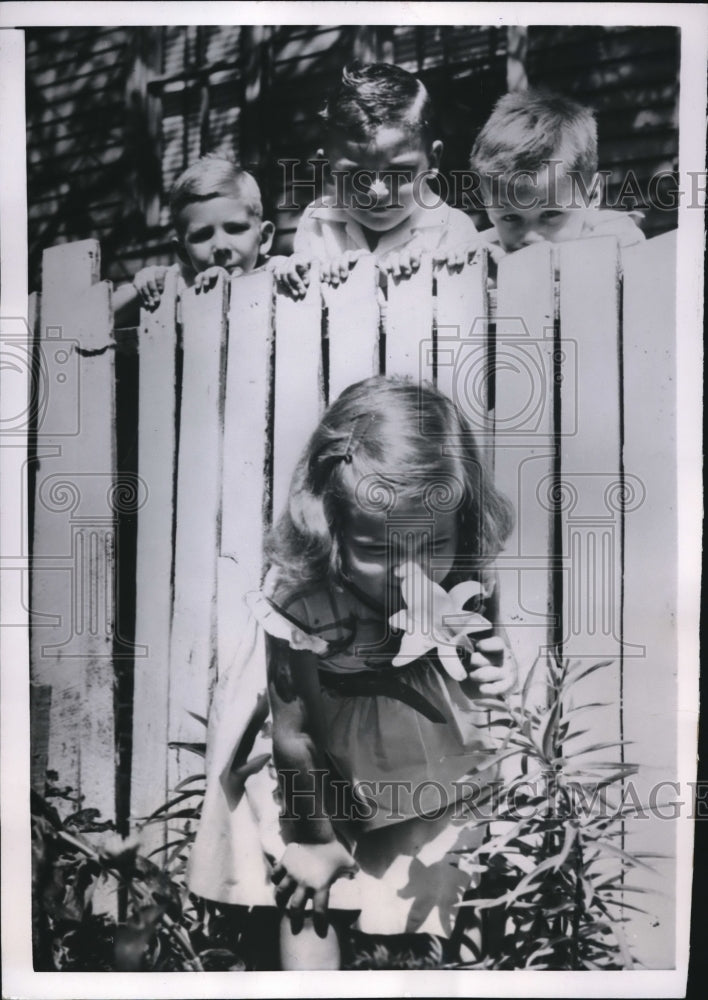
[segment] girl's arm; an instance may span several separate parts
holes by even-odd
[[[292,650],[285,642],[268,637],[268,688],[273,718],[273,737],[274,759],[279,773],[284,808],[281,823],[288,847],[273,872],[272,880],[276,885],[276,902],[287,907],[293,916],[293,931],[301,926],[308,897],[312,897],[316,931],[322,935],[326,932],[326,924],[330,885],[341,875],[354,873],[356,866],[350,854],[336,837],[332,824],[326,813],[323,792],[323,773],[327,767],[326,759],[321,749],[323,745],[318,708],[320,694],[316,660],[310,652]]]
[[[316,773],[326,769],[326,759],[321,751],[322,735],[319,729],[317,706],[320,695],[316,658],[309,652],[292,650],[287,643],[268,636],[268,690],[273,716],[273,738],[274,760],[280,775],[284,806],[285,838],[311,843],[325,843],[336,839],[322,800],[322,777]]]

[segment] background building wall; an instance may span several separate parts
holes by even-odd
[[[41,251],[52,244],[94,236],[101,240],[105,276],[119,282],[132,276],[141,265],[172,260],[166,198],[175,176],[204,151],[232,153],[257,175],[263,189],[266,213],[279,227],[275,252],[289,252],[299,210],[311,199],[307,188],[288,191],[286,173],[277,161],[287,158],[302,162],[293,179],[311,181],[313,174],[306,161],[317,153],[320,137],[318,114],[343,65],[353,58],[392,61],[423,78],[438,109],[440,135],[445,142],[444,173],[465,169],[473,140],[497,99],[510,87],[547,86],[578,98],[597,109],[600,135],[600,166],[611,171],[607,196],[612,203],[625,188],[624,209],[640,203],[651,175],[678,171],[678,30],[667,28],[541,27],[512,29],[483,26],[308,26],[235,26],[44,28],[27,30],[27,94],[30,285],[38,288]],[[676,226],[676,211],[648,210],[643,227],[649,236]],[[628,188],[624,178],[633,170],[639,184]],[[484,228],[483,215],[474,218]]]

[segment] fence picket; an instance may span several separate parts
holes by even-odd
[[[215,287],[204,293],[189,289],[182,296],[183,369],[177,483],[175,550],[175,583],[169,671],[168,737],[171,742],[204,743],[205,730],[189,713],[206,716],[216,657],[216,603],[218,531],[220,521],[222,446],[222,410],[221,389],[225,356],[225,287],[221,277]],[[168,759],[168,782],[170,788],[200,768],[191,752],[178,749]]]
[[[106,818],[115,817],[115,739],[113,698],[114,572],[115,521],[113,507],[116,495],[115,448],[114,363],[110,285],[99,282],[99,243],[89,240],[44,251],[40,335],[37,345],[46,376],[46,406],[39,417],[39,465],[36,476],[33,545],[31,653],[33,682],[51,687],[48,765]]]
[[[389,278],[387,289],[387,300],[384,313],[385,321],[385,373],[412,377],[416,380],[433,380],[433,287],[432,258],[430,254],[422,254],[419,268],[408,277],[399,279]]]
[[[139,412],[138,474],[146,490],[145,501],[138,511],[136,580],[136,604],[131,793],[131,817],[136,818],[148,816],[167,796],[169,665],[173,582],[174,487],[176,466],[177,377],[176,364],[177,346],[176,303],[178,275],[172,270],[167,276],[159,307],[153,312],[141,311],[138,345],[140,369],[138,406]],[[143,834],[146,850],[152,850],[164,842],[165,832],[161,824],[147,827]]]
[[[269,519],[271,491],[270,445],[272,433],[270,412],[271,372],[273,341],[273,280],[270,272],[262,271],[232,280],[229,319],[228,353],[225,385],[221,546],[218,561],[218,614],[219,672],[227,667],[244,623],[244,593],[259,585],[262,571],[262,530]]]
[[[617,500],[623,484],[621,453],[619,327],[619,261],[616,241],[610,237],[570,242],[560,246],[560,313],[559,372],[561,379],[561,474],[560,487],[561,549],[563,561],[563,654],[571,658],[611,659],[613,664],[579,682],[576,693],[578,703],[609,701],[611,705],[593,713],[592,724],[596,742],[615,740],[620,729],[622,532],[621,508]]]
[[[516,513],[516,526],[498,563],[500,583],[500,613],[523,677],[552,639],[553,612],[550,560],[554,545],[552,515],[547,498],[537,493],[537,484],[550,480],[554,470],[553,356],[554,344],[554,274],[550,245],[538,244],[503,258],[498,269],[497,315],[493,368],[494,474],[497,487],[511,499]]]
[[[371,255],[359,259],[345,282],[336,288],[322,286],[327,308],[328,352],[328,398],[331,403],[348,386],[379,372],[379,326],[380,316],[377,300],[377,272],[375,258]]]
[[[318,278],[312,275],[306,298],[295,300],[284,294],[277,294],[275,307],[276,325],[274,395],[273,466],[273,514],[276,519],[284,508],[293,471],[308,438],[317,424],[324,400],[322,381],[322,337],[321,292]]]
[[[631,870],[625,876],[628,886],[649,885],[652,891],[643,897],[646,914],[635,914],[627,930],[629,943],[639,960],[651,968],[670,968],[674,963],[676,823],[660,816],[671,817],[677,797],[677,673],[678,657],[675,615],[677,604],[677,529],[675,332],[676,328],[676,233],[670,233],[622,251],[623,283],[624,457],[626,480],[624,569],[626,578],[623,621],[625,639],[644,646],[644,656],[625,659],[623,685],[623,731],[629,745],[626,759],[640,763],[639,774],[632,779],[640,803],[653,802],[659,810],[632,824],[631,849],[662,853],[664,860],[656,865],[657,873],[649,878]]]
[[[536,656],[560,644],[568,657],[616,658],[615,672],[596,673],[579,699],[612,701],[610,711],[591,720],[593,742],[622,737],[634,741],[626,759],[640,763],[633,801],[646,801],[658,783],[676,780],[676,561],[675,233],[622,251],[622,302],[619,297],[617,246],[611,238],[531,247],[507,257],[499,264],[496,314],[489,317],[486,252],[457,272],[434,271],[428,255],[411,278],[389,283],[383,318],[387,372],[431,379],[459,404],[493,461],[496,484],[516,506],[517,527],[498,561],[501,616],[524,677]],[[327,308],[329,399],[378,368],[379,307],[374,257],[361,258],[342,288],[322,290],[315,279],[304,302],[273,294],[272,275],[265,271],[231,281],[227,328],[225,283],[206,293],[186,291],[178,304],[175,275],[170,277],[158,311],[142,317],[140,335],[139,472],[145,495],[139,502],[131,813],[139,817],[155,810],[178,781],[203,769],[188,751],[167,752],[168,742],[203,743],[206,731],[189,713],[206,716],[218,666],[226,667],[243,627],[243,593],[260,582],[263,526],[282,510],[294,465],[323,407],[322,296]],[[115,518],[121,487],[115,464],[115,379],[110,287],[99,281],[99,244],[87,241],[46,250],[37,348],[47,392],[38,407],[31,608],[32,683],[35,687],[33,784],[40,787],[46,736],[48,765],[108,819],[115,815],[116,786],[115,675]],[[673,867],[668,864],[649,884],[649,916],[636,915],[624,925],[633,952],[650,968],[673,964]],[[650,816],[627,848],[673,853],[674,825]],[[183,335],[183,391],[176,386],[176,311],[180,306]],[[644,885],[647,877],[628,872],[627,885]],[[162,843],[162,833],[148,833],[148,850]]]
[[[476,428],[488,431],[488,399],[486,389],[488,366],[488,306],[487,283],[487,251],[482,249],[462,269],[450,271],[446,266],[436,271],[437,386],[458,404]]]

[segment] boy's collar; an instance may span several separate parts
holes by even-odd
[[[450,208],[446,203],[440,205],[432,208],[417,206],[409,217],[392,229],[381,234],[374,253],[379,255],[394,247],[399,246],[401,241],[401,233],[412,234],[420,229],[442,228],[448,224]],[[362,226],[348,215],[345,209],[336,207],[331,204],[332,196],[324,196],[311,211],[311,216],[320,221],[344,225],[348,235],[357,246],[366,250],[371,249]]]

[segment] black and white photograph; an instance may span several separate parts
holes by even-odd
[[[686,996],[694,829],[706,806],[696,777],[701,536],[701,393],[708,6],[688,4],[173,3],[6,3],[0,11],[0,341],[3,963],[6,997],[541,996]]]

